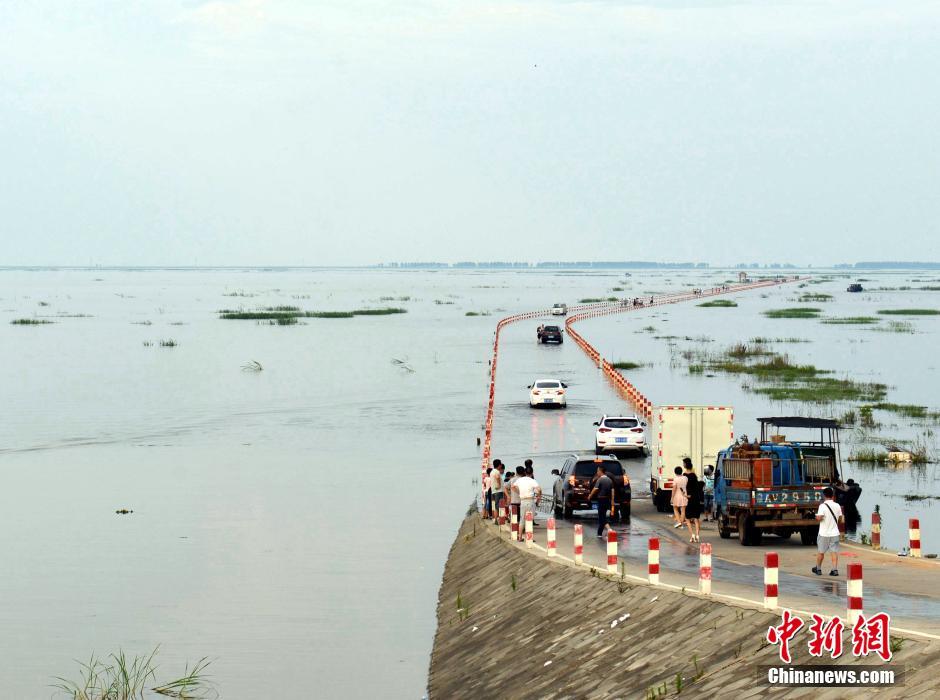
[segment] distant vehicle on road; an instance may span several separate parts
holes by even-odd
[[[555,483],[552,501],[555,517],[571,518],[575,510],[588,510],[597,507],[588,500],[598,465],[603,464],[607,474],[612,478],[615,488],[614,497],[616,503],[621,504],[625,517],[629,518],[630,510],[631,490],[629,484],[624,485],[624,471],[620,462],[612,455],[597,456],[573,454],[567,457],[560,471],[560,477]]]
[[[696,473],[700,478],[705,465],[716,465],[719,451],[725,449],[734,438],[733,429],[733,409],[729,406],[706,406],[676,405],[653,408],[654,427],[651,432],[656,438],[651,466],[650,490],[656,507],[661,512],[669,512],[673,485],[674,468],[682,465],[682,460],[687,457],[691,459]]]
[[[565,390],[568,386],[559,380],[551,379],[539,379],[528,386],[530,392],[529,403],[531,407],[548,406],[566,407],[566,399]]]
[[[540,331],[537,335],[539,342],[543,344],[552,343],[556,343],[560,344],[563,342],[562,329],[558,326],[550,325],[540,327]]]
[[[595,454],[601,454],[606,451],[629,450],[637,451],[642,454],[645,452],[646,442],[646,424],[636,414],[627,416],[604,416],[594,424],[597,428],[595,438]]]
[[[563,316],[567,315],[568,309],[566,303],[555,303],[551,310],[551,314],[558,316]]]

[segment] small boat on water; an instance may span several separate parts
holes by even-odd
[[[863,288],[861,284],[857,283],[852,283],[847,288],[847,292],[853,293],[862,292]]]

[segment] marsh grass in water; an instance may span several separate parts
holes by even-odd
[[[149,654],[128,658],[122,650],[104,660],[98,659],[93,655],[87,663],[79,663],[78,680],[70,680],[63,677],[55,677],[53,687],[59,691],[55,696],[70,698],[74,700],[141,700],[151,693],[165,697],[195,700],[217,698],[218,694],[205,672],[210,662],[207,658],[201,659],[191,666],[187,665],[182,676],[164,683],[157,682],[156,649]]]
[[[160,347],[168,347],[170,348],[175,347],[179,344],[173,339],[166,339],[159,342]]]
[[[832,301],[833,297],[832,295],[824,293],[812,293],[808,292],[803,294],[796,300],[799,302],[827,302]]]
[[[588,303],[610,302],[617,301],[618,297],[610,296],[605,298],[583,298],[579,300],[579,303],[585,304]]]
[[[921,316],[940,315],[940,310],[935,309],[917,308],[911,308],[909,309],[891,309],[879,310],[878,313],[882,315],[898,315]]]
[[[45,325],[54,323],[53,321],[45,319],[25,318],[18,318],[20,319],[15,319],[10,322],[13,325]]]
[[[875,324],[880,322],[879,318],[868,316],[856,316],[852,317],[833,317],[821,319],[821,323],[832,325],[856,325]]]
[[[777,319],[802,319],[817,318],[822,310],[815,307],[792,307],[790,308],[776,309],[763,312],[768,318]]]
[[[731,308],[739,306],[735,301],[724,299],[713,300],[704,302],[697,305],[698,307],[711,308]]]
[[[628,361],[617,361],[619,362],[610,363],[612,367],[619,370],[629,370],[643,368],[649,365],[646,363],[639,363]]]
[[[283,319],[293,319],[293,323],[289,321],[280,325],[291,325],[301,318],[351,318],[355,316],[366,316],[389,315],[407,313],[407,309],[394,307],[359,309],[351,311],[303,311],[299,307],[289,306],[276,306],[257,311],[223,309],[218,312],[221,319],[244,320],[268,320],[277,322]]]
[[[896,321],[892,320],[886,325],[880,325],[872,328],[871,330],[877,331],[912,334],[916,332],[915,326],[912,323],[904,321]]]

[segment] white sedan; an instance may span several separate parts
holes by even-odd
[[[530,392],[529,403],[531,407],[544,406],[549,406],[566,407],[566,397],[565,392],[567,385],[558,380],[552,379],[539,379],[528,386]]]
[[[626,416],[605,416],[593,424],[597,427],[595,453],[600,454],[606,451],[625,450],[637,450],[642,453],[646,450],[646,423],[641,421],[636,415]]]
[[[551,310],[551,314],[558,316],[563,316],[567,315],[567,305],[564,303],[555,303]]]

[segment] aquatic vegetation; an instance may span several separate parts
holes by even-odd
[[[133,326],[134,325],[139,325],[148,326],[152,325],[152,322],[148,320],[144,320],[146,321],[141,321],[131,322]]]
[[[744,343],[737,343],[726,351],[726,355],[729,357],[743,359],[743,358],[774,354],[766,348],[761,347],[762,343],[756,343],[752,345],[748,345]]]
[[[324,311],[320,312],[305,312],[302,317],[309,318],[351,318],[355,315],[351,312],[341,311]],[[296,320],[296,316],[290,317]]]
[[[293,313],[301,313],[301,309],[299,307],[287,305],[282,305],[278,306],[273,306],[265,307],[264,310],[270,312]]]
[[[862,407],[869,410],[873,409],[890,412],[904,417],[928,420],[940,420],[940,412],[935,411],[931,411],[925,406],[909,404],[899,404],[888,402],[880,402],[873,404]]]
[[[452,301],[447,301],[439,299],[435,299],[434,302],[437,305],[452,305],[455,303]]]
[[[488,316],[491,314],[488,312],[483,312],[469,311],[465,313],[465,316],[471,317],[478,316]]]
[[[176,340],[170,339],[166,339],[159,342],[160,347],[171,347],[169,348],[176,347],[178,344]]]
[[[646,363],[640,363],[628,361],[617,361],[619,362],[610,363],[612,367],[619,370],[627,370],[643,368],[649,365]]]
[[[859,462],[877,464],[883,464],[887,463],[887,453],[883,450],[878,450],[870,448],[859,448],[851,453],[846,461],[855,462]]]
[[[893,309],[879,310],[878,313],[884,315],[902,315],[919,316],[940,315],[940,310],[935,309],[917,308],[909,308],[907,309]]]
[[[350,313],[355,316],[361,316],[366,315],[370,316],[379,315],[390,315],[407,313],[407,309],[391,307],[385,307],[387,308],[361,309],[354,310]]]
[[[274,320],[267,321],[269,325],[276,325],[283,326],[296,325],[299,323],[297,317],[290,316],[292,317],[279,318]]]
[[[234,292],[225,293],[221,296],[230,297],[240,297],[249,298],[257,296],[256,294],[242,291],[232,291]]]
[[[887,332],[904,333],[912,334],[916,332],[914,324],[910,322],[902,321],[892,321],[894,320],[888,322],[887,326],[882,325],[873,328],[871,330]]]
[[[830,301],[834,298],[831,294],[821,293],[814,293],[808,292],[800,295],[800,297],[796,300],[799,302],[826,302]]]
[[[855,316],[853,317],[833,317],[821,319],[821,323],[832,325],[859,325],[880,323],[880,319],[869,316]]]
[[[579,302],[583,304],[592,303],[609,302],[618,301],[618,298],[613,296],[609,296],[605,298],[592,298],[592,297],[580,299]]]
[[[815,307],[797,307],[793,308],[788,308],[764,311],[763,314],[769,318],[778,319],[798,319],[817,318],[822,310]]]
[[[10,322],[13,325],[45,325],[55,323],[52,321],[47,319],[25,318],[18,318],[20,319],[15,319]]]
[[[276,322],[283,319],[294,319],[293,323],[289,321],[281,325],[291,325],[301,318],[351,318],[355,316],[368,316],[407,313],[407,309],[389,307],[385,308],[363,309],[358,309],[351,311],[304,311],[296,307],[286,306],[270,307],[260,311],[228,310],[219,310],[219,314],[221,319],[248,320],[270,320]]]
[[[263,367],[260,362],[253,360],[241,366],[242,371],[258,372],[263,371]]]
[[[149,654],[129,658],[120,650],[103,661],[92,655],[87,663],[80,663],[79,680],[71,680],[61,677],[55,677],[53,687],[63,692],[73,700],[139,700],[147,696],[148,691],[167,697],[193,700],[219,697],[205,672],[211,661],[204,657],[191,666],[187,665],[182,676],[174,680],[157,684],[157,668],[155,661],[158,648]]]
[[[717,299],[704,302],[697,305],[698,307],[715,308],[728,308],[737,307],[738,305],[735,301],[724,299]]]
[[[813,342],[808,339],[798,338],[795,337],[779,338],[753,337],[748,342],[761,344],[772,343],[806,343]]]

